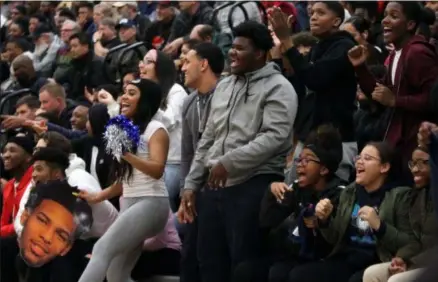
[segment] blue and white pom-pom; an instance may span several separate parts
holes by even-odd
[[[103,137],[105,141],[106,145],[106,152],[111,155],[120,162],[122,155],[127,152],[132,152],[132,150],[138,146],[140,139],[140,132],[138,126],[134,125],[132,121],[122,115],[119,115],[109,120]]]

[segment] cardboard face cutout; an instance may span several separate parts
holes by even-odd
[[[38,184],[31,192],[27,203],[26,208],[21,217],[21,221],[23,225],[23,230],[19,238],[20,248],[20,253],[24,261],[31,267],[40,267],[57,257],[66,255],[72,247],[75,240],[91,229],[92,221],[92,216],[91,207],[84,201],[77,197],[78,191],[76,188],[69,186],[67,182],[57,181],[53,181],[45,184]]]

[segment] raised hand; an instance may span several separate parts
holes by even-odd
[[[351,63],[354,67],[357,67],[365,63],[368,57],[368,51],[366,47],[362,45],[359,45],[354,47],[348,51],[348,57]]]

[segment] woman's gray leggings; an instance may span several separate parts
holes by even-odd
[[[121,201],[121,211],[117,219],[95,245],[92,254],[91,259],[81,277],[79,282],[102,282],[107,277],[108,282],[125,282],[130,280],[130,274],[142,251],[143,243],[146,239],[156,236],[165,226],[168,218],[169,210],[169,201],[167,197],[140,197],[138,198],[123,198]]]

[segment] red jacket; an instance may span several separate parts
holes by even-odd
[[[431,93],[431,89],[438,77],[438,57],[432,45],[427,42],[422,36],[413,36],[403,49],[396,72],[394,85],[391,79],[391,71],[395,53],[393,52],[389,58],[389,63],[386,76],[381,83],[390,88],[396,96],[395,110],[387,133],[386,140],[402,152],[404,161],[410,158],[411,153],[417,144],[417,134],[419,126],[421,122],[433,119],[434,110],[430,103]],[[356,69],[356,71],[360,86],[364,93],[370,97],[375,87],[377,82],[365,66],[361,66]]]
[[[27,170],[16,188],[14,188],[15,178],[7,182],[3,190],[3,207],[1,215],[1,222],[0,237],[6,237],[11,236],[15,234],[13,223],[16,215],[19,209],[20,202],[22,197],[32,178],[32,166]]]

